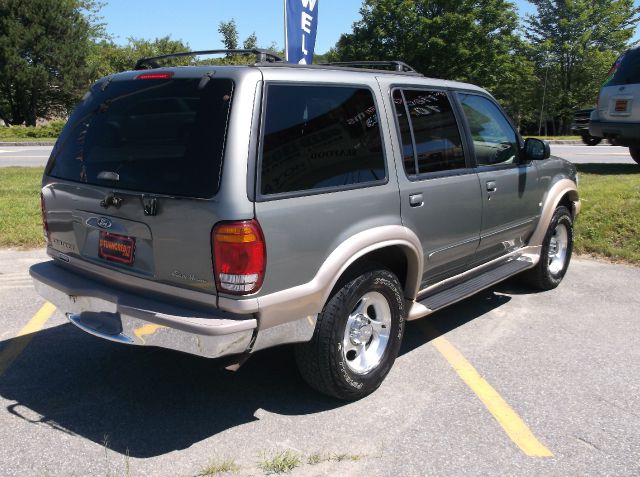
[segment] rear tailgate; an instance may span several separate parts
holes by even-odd
[[[176,78],[173,73],[143,76],[138,72],[99,83],[88,93],[72,115],[52,153],[43,182],[43,201],[53,255],[73,264],[79,260],[122,272],[122,286],[127,284],[126,274],[214,294],[215,288],[211,257],[211,229],[221,218],[218,212],[216,196],[219,186],[234,85],[231,79]]]
[[[608,80],[601,90],[598,105],[598,112],[600,121],[640,123],[640,48],[635,48],[628,51],[618,59],[611,69]]]

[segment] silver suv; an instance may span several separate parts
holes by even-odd
[[[292,65],[259,51],[255,65],[157,68],[156,58],[139,62],[140,70],[120,73],[97,81],[74,111],[52,152],[42,182],[42,210],[50,260],[30,269],[39,293],[68,315],[69,321],[92,335],[126,344],[156,346],[213,358],[227,356],[235,367],[261,349],[296,342],[295,355],[304,379],[319,391],[343,399],[359,399],[378,388],[399,352],[406,321],[421,318],[518,273],[539,290],[557,287],[567,270],[572,250],[572,224],[580,209],[574,165],[549,155],[549,145],[533,138],[524,142],[498,104],[486,91],[474,85],[426,78],[399,62],[390,63],[394,71],[383,70],[385,64]]]
[[[591,114],[589,129],[590,135],[599,138],[608,138],[613,144],[629,147],[630,154],[635,161],[640,164],[640,46],[628,50],[617,59],[610,71],[608,77],[599,94],[597,107]]]

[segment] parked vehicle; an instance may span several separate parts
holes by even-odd
[[[273,54],[255,49],[256,63],[250,66],[158,67],[159,58],[140,60],[137,70],[112,75],[97,82],[76,108],[52,152],[42,181],[42,213],[50,260],[30,268],[38,292],[65,313],[73,324],[95,336],[127,344],[157,346],[208,357],[233,357],[236,366],[261,349],[294,342],[296,359],[304,379],[318,391],[343,399],[358,399],[375,390],[387,375],[399,351],[406,321],[421,318],[519,273],[535,288],[546,290],[556,287],[565,275],[572,252],[574,220],[580,209],[574,165],[551,156],[548,144],[535,138],[524,141],[491,95],[478,86],[423,77],[401,62],[305,66],[286,64]]]
[[[612,67],[606,81],[600,91],[597,108],[591,113],[589,131],[592,136],[609,139],[614,144],[628,147],[632,158],[640,164],[640,45],[628,50],[618,58]]]
[[[574,119],[571,125],[571,130],[572,134],[581,136],[583,143],[589,146],[594,146],[599,144],[602,140],[602,138],[589,135],[589,125],[591,112],[596,108],[588,108],[577,111],[574,115]]]

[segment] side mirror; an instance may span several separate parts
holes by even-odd
[[[549,142],[534,138],[528,138],[525,140],[524,151],[525,155],[528,160],[541,160],[546,159],[550,157],[550,147]]]

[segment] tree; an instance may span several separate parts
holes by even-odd
[[[188,51],[190,50],[189,45],[181,40],[174,40],[167,36],[151,40],[130,37],[124,46],[117,45],[111,41],[104,40],[93,45],[88,59],[93,81],[110,74],[133,69],[138,59]],[[179,66],[193,64],[193,57],[174,58],[162,61],[162,65],[169,66]]]
[[[639,19],[640,7],[634,7],[632,0],[530,0],[537,10],[537,15],[529,15],[525,34],[533,48],[533,58],[546,86],[546,108],[552,120],[552,129],[559,133],[567,132],[572,116],[576,109],[594,103],[601,84],[614,60],[628,45]]]
[[[253,33],[246,38],[243,43],[243,48],[246,49],[254,49],[258,48],[257,36],[256,35],[254,31]]]
[[[236,23],[234,19],[227,22],[221,21],[218,28],[218,32],[223,36],[223,40],[224,48],[230,50],[237,49],[239,42],[239,36]]]
[[[92,38],[100,32],[100,26],[92,25],[85,14],[98,8],[94,2],[74,0],[0,0],[0,117],[8,124],[26,124],[34,127],[37,117],[48,117],[66,112],[74,103],[81,91],[85,89],[89,72],[86,61]]]
[[[428,76],[474,82],[491,89],[500,83],[505,66],[510,64],[513,52],[521,43],[515,32],[518,22],[515,6],[507,0],[365,0],[360,10],[362,19],[354,24],[352,33],[343,35],[332,52],[333,60],[403,60]]]

